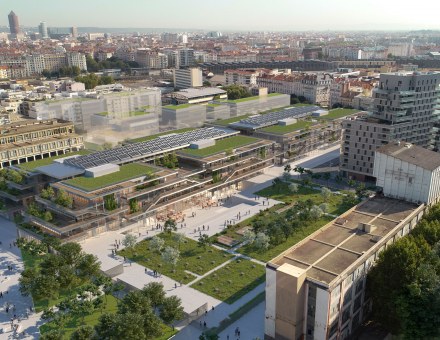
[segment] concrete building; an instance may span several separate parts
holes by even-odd
[[[174,72],[174,87],[177,89],[183,89],[195,87],[199,87],[203,86],[203,82],[202,71],[200,68],[189,68],[185,69],[176,69]]]
[[[286,94],[294,94],[298,96],[304,96],[309,102],[323,106],[329,106],[330,85],[333,83],[333,77],[327,73],[302,73],[296,72],[289,75],[276,75],[264,74],[258,77],[257,78],[257,85],[261,87],[267,87],[270,92],[274,92]]]
[[[49,38],[47,25],[46,22],[41,22],[39,25],[39,32],[41,36],[42,39],[46,39]]]
[[[437,203],[440,197],[440,154],[409,143],[403,143],[399,141],[394,141],[376,150],[374,164],[373,175],[377,180],[376,185],[382,188],[384,195],[392,198],[403,199],[409,202],[431,204]]]
[[[179,66],[182,67],[189,67],[194,65],[195,59],[194,54],[194,50],[189,48],[186,48],[178,50],[179,56]]]
[[[10,32],[12,35],[16,35],[21,33],[18,16],[12,11],[11,11],[8,16],[8,17]]]
[[[169,104],[198,104],[207,103],[215,99],[227,99],[227,91],[217,88],[206,87],[204,88],[189,88],[174,92],[168,93],[163,96],[163,102]]]
[[[371,301],[366,293],[366,275],[383,250],[402,236],[407,235],[416,225],[422,216],[425,206],[385,197],[375,197],[356,206],[270,261],[266,264],[266,299],[265,322],[265,339],[277,340],[316,339],[347,339],[365,319],[371,309]]]
[[[227,70],[224,72],[225,76],[226,85],[236,84],[240,85],[249,86],[253,86],[257,85],[257,78],[260,74],[261,73],[257,70],[237,70],[231,69],[233,70]]]
[[[82,71],[87,71],[86,57],[83,53],[69,52],[71,53],[66,53],[66,58],[67,66],[71,67],[75,66],[79,68]]]
[[[341,151],[340,169],[346,176],[360,180],[374,180],[373,173],[374,152],[379,147],[393,140],[398,140],[418,145],[432,150],[435,146],[435,138],[437,134],[437,130],[434,126],[438,120],[436,107],[440,91],[440,73],[430,72],[423,73],[417,72],[395,73],[381,74],[379,86],[373,90],[374,107],[372,113],[343,121],[343,137]]]
[[[83,137],[75,133],[74,123],[55,119],[39,121],[34,120],[26,121],[20,121],[0,126],[1,133],[0,142],[0,167],[2,168],[16,164],[24,163],[38,159],[65,153],[69,151],[78,150],[83,148]]]

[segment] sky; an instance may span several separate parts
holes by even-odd
[[[258,31],[353,30],[401,30],[424,29],[440,29],[440,0],[366,0],[362,1],[350,0],[147,0],[75,0],[71,1],[61,0],[0,0],[0,26],[8,26],[7,14],[12,10],[16,13],[22,26],[36,26],[42,21],[46,21],[49,27],[68,27],[72,26],[83,27],[140,28],[167,28],[186,29]]]

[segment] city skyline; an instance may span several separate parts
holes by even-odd
[[[249,0],[240,1],[224,0],[216,6],[209,2],[198,0],[188,0],[182,8],[177,8],[178,3],[174,1],[153,4],[130,1],[122,3],[112,0],[105,2],[89,2],[79,0],[74,3],[62,3],[51,0],[46,0],[30,11],[25,1],[4,0],[0,5],[0,11],[5,14],[0,17],[0,26],[8,26],[7,15],[12,9],[20,19],[20,26],[37,26],[42,21],[46,21],[48,26],[66,26],[117,28],[159,28],[237,30],[242,31],[295,31],[312,30],[316,31],[335,30],[395,30],[440,29],[436,11],[424,11],[421,16],[414,15],[414,8],[409,0],[380,2],[376,0],[369,1],[368,6],[355,8],[348,0],[333,2],[322,0],[315,0],[305,3],[296,1],[275,0],[270,3],[256,3]],[[418,7],[430,8],[438,6],[434,0],[422,0]],[[152,8],[163,15],[147,15]],[[243,20],[243,13],[246,13],[247,20]]]

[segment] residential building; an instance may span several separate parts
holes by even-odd
[[[67,121],[55,119],[41,121],[31,120],[20,121],[0,126],[1,135],[0,140],[0,167],[3,168],[11,165],[24,163],[38,159],[65,153],[74,150],[78,150],[83,148],[83,137],[75,133],[75,128],[73,123]]]
[[[244,70],[227,70],[224,72],[225,76],[226,85],[236,84],[240,85],[249,86],[253,86],[257,85],[257,78],[260,74],[261,73],[257,70],[248,69]]]
[[[72,38],[76,39],[78,36],[78,31],[77,27],[72,27],[71,26],[70,31]]]
[[[13,35],[17,35],[21,33],[18,16],[12,11],[11,11],[8,16],[10,32]]]
[[[416,225],[423,215],[425,206],[387,197],[375,197],[365,201],[351,209],[270,261],[266,265],[266,285],[265,338],[269,340],[316,339],[348,339],[364,321],[371,311],[371,300],[366,292],[366,280],[368,272],[384,249],[401,237],[407,235]]]
[[[183,48],[185,49],[180,49],[178,50],[179,56],[179,66],[182,67],[188,67],[193,66],[195,62],[194,51],[193,49],[187,48]]]
[[[382,189],[384,196],[393,198],[400,199],[419,204],[422,203],[429,205],[437,203],[440,197],[440,154],[436,152],[408,143],[404,143],[399,141],[394,141],[377,149],[375,155],[373,175],[377,180],[376,185]]]
[[[82,71],[87,71],[86,57],[83,53],[69,52],[71,53],[66,53],[66,56],[67,66],[71,67],[75,66],[77,67]]]
[[[370,114],[362,114],[361,116],[343,121],[343,135],[341,151],[340,169],[346,176],[360,180],[374,180],[373,173],[374,153],[378,147],[393,140],[398,140],[431,149],[435,149],[435,138],[437,134],[437,130],[434,126],[438,120],[438,114],[437,105],[440,92],[440,73],[432,72],[400,72],[394,73],[381,74],[379,86],[373,90],[374,107]]]
[[[280,74],[282,75],[276,75],[264,74],[258,77],[257,78],[257,85],[263,87],[267,87],[270,92],[274,92],[288,94],[294,94],[298,96],[304,96],[309,102],[323,106],[328,106],[329,104],[330,86],[333,81],[332,75],[325,73],[304,73],[296,72],[289,75]]]
[[[199,87],[203,86],[202,70],[199,68],[187,68],[185,69],[178,69],[174,70],[174,87],[177,89],[183,89],[195,87]]]
[[[163,96],[163,102],[169,104],[198,104],[207,103],[213,100],[223,99],[227,99],[227,91],[217,88],[206,87],[204,88],[189,88],[174,92],[168,93]]]

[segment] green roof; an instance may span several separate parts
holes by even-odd
[[[261,97],[257,96],[251,96],[253,97],[239,98],[241,99],[231,100],[227,100],[227,102],[232,103],[237,103],[249,101],[258,99]]]
[[[182,104],[178,105],[167,105],[162,107],[165,108],[175,110],[187,108],[193,106],[193,104]]]
[[[321,117],[316,117],[317,119],[332,120],[342,118],[349,115],[353,114],[360,111],[361,110],[355,109],[348,109],[342,108],[338,108],[336,109],[330,110],[328,114]]]
[[[169,134],[182,133],[190,131],[195,130],[195,128],[182,128],[184,129],[172,130],[164,132],[149,136],[141,137],[129,140],[127,142],[134,143],[142,142],[154,139],[160,136],[168,135]]]
[[[209,107],[214,107],[223,106],[220,104],[215,104],[211,103],[206,105]]]
[[[62,182],[68,185],[87,191],[92,191],[132,179],[153,173],[155,171],[150,167],[137,163],[131,163],[124,165],[120,166],[120,170],[117,172],[95,178],[91,177],[78,177],[64,181]]]
[[[77,155],[84,155],[89,154],[92,152],[91,151],[83,149],[83,150],[73,152],[69,152],[65,154],[50,157],[37,160],[25,163],[17,164],[16,166],[26,171],[32,171],[37,168],[43,166],[49,165],[53,163],[53,160],[72,156]]]
[[[271,93],[267,95],[268,97],[279,96],[284,94],[278,93]]]
[[[250,116],[248,113],[248,115],[244,115],[231,118],[228,119],[218,120],[210,123],[216,125],[226,126],[229,124],[239,121],[243,119],[245,119]]]
[[[260,140],[252,137],[244,136],[234,136],[219,140],[216,140],[216,145],[212,146],[201,149],[193,149],[187,148],[178,152],[192,156],[199,157],[204,157],[216,154],[222,152],[226,150],[240,147],[257,142]]]
[[[275,125],[264,128],[258,131],[269,132],[267,133],[281,134],[279,135],[285,134],[303,129],[308,127],[312,125],[312,123],[308,121],[302,120],[293,124],[284,126],[280,125]]]

